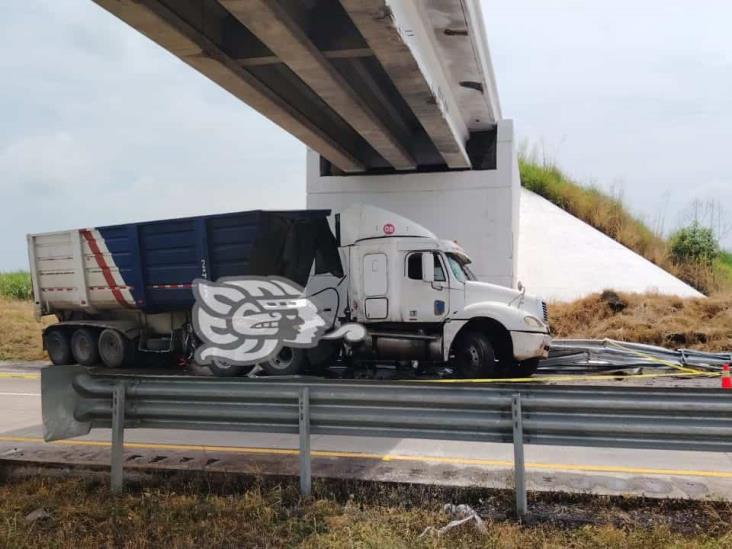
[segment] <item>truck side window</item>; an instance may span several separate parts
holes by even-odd
[[[407,274],[408,278],[416,280],[422,280],[422,253],[413,253],[408,256],[407,261]]]
[[[447,255],[448,263],[453,274],[456,280],[460,282],[464,282],[466,278],[465,274],[462,267],[456,258],[451,255]]]
[[[443,267],[440,259],[439,254],[435,253],[433,254],[434,260],[434,282],[445,282],[447,281]]]

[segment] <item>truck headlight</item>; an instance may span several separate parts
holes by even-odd
[[[531,315],[528,315],[524,317],[524,323],[528,326],[536,328],[543,328],[543,323],[537,318]]]

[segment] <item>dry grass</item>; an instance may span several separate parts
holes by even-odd
[[[556,338],[589,338],[598,339],[607,338],[653,344],[673,348],[684,347],[712,351],[732,351],[732,295],[722,295],[705,299],[687,299],[658,295],[619,294],[620,299],[625,305],[624,309],[616,312],[608,301],[598,293],[574,302],[552,304],[549,309],[550,324]]]
[[[646,548],[677,547],[732,547],[730,504],[683,502],[548,495],[535,496],[530,503],[537,512],[527,525],[519,525],[505,516],[511,507],[511,496],[485,490],[454,490],[415,486],[315,483],[316,498],[303,502],[292,484],[245,484],[234,476],[221,485],[209,484],[205,479],[174,484],[170,479],[152,480],[124,495],[111,496],[98,480],[52,479],[37,476],[29,480],[7,480],[0,488],[0,547],[50,547],[82,549],[88,547],[241,547],[364,548],[507,547],[578,548],[611,547]],[[486,520],[487,532],[481,533],[471,525],[460,526],[440,537],[434,534],[420,535],[428,526],[443,526],[451,520],[441,509],[446,501],[470,503]],[[26,520],[27,514],[42,508],[49,516],[33,521]]]
[[[38,360],[46,360],[47,358],[42,348],[41,333],[44,326],[52,323],[52,318],[48,317],[40,322],[36,321],[33,316],[33,306],[31,302],[0,297],[0,360],[21,360],[25,361]]]

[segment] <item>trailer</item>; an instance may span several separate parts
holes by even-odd
[[[341,269],[336,245],[327,223],[328,210],[304,211],[251,211],[61,231],[27,236],[36,317],[55,315],[59,322],[44,331],[43,342],[54,364],[71,363],[74,359],[83,364],[94,364],[100,361],[110,366],[123,366],[140,357],[137,352],[167,353],[175,347],[174,332],[188,321],[194,300],[190,285],[197,278],[216,280],[222,277],[249,275],[279,275],[305,285],[315,262],[315,272],[332,271],[338,275]]]

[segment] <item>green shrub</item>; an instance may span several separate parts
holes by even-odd
[[[32,298],[32,288],[30,274],[24,271],[17,271],[13,272],[0,273],[0,296],[12,299],[16,299],[27,300]]]
[[[718,264],[721,269],[730,272],[730,278],[732,278],[732,253],[724,250],[723,249],[720,253],[718,260]]]
[[[680,229],[673,233],[670,238],[670,247],[672,256],[674,260],[680,263],[694,263],[709,266],[711,266],[720,255],[721,251],[717,240],[714,236],[713,231],[709,228],[701,226],[698,222],[694,222],[690,225]]]

